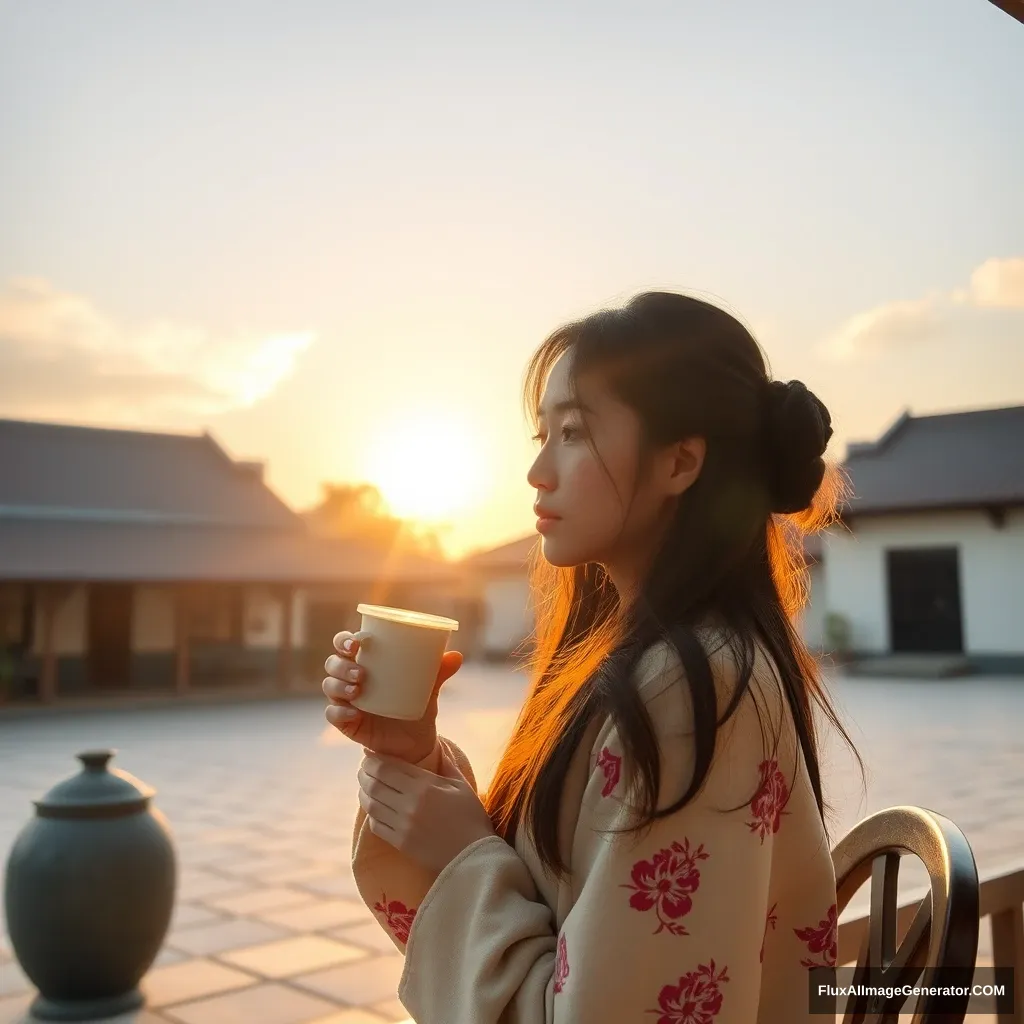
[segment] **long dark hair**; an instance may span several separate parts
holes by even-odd
[[[660,446],[691,437],[704,437],[707,448],[699,478],[682,496],[634,601],[621,602],[603,567],[595,562],[564,569],[546,563],[537,544],[531,559],[531,584],[536,620],[529,659],[534,681],[484,800],[497,832],[511,843],[525,821],[544,865],[559,877],[568,872],[557,843],[561,794],[570,760],[595,715],[610,715],[623,743],[627,762],[638,770],[642,818],[632,832],[680,809],[698,793],[712,763],[718,727],[732,715],[750,684],[757,643],[770,655],[789,706],[823,823],[828,809],[822,794],[814,704],[854,748],[823,687],[818,667],[792,622],[807,600],[808,578],[802,538],[833,523],[847,484],[840,469],[822,460],[832,431],[829,412],[802,383],[770,381],[763,354],[749,331],[729,313],[700,299],[668,292],[646,292],[617,309],[603,310],[558,328],[542,342],[527,366],[523,395],[528,417],[536,425],[548,373],[563,354],[569,359],[569,384],[575,398],[580,376],[598,373],[613,394],[637,413],[641,424],[641,460]],[[641,696],[629,676],[643,652],[660,639],[670,642],[681,660],[694,712],[696,768],[688,789],[674,805],[658,810],[660,764],[657,742]],[[709,653],[700,639],[700,626],[711,618],[722,624],[739,669],[737,688],[720,720]]]

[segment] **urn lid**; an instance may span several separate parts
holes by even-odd
[[[156,790],[120,769],[108,770],[108,763],[116,753],[115,749],[83,751],[77,755],[83,766],[80,772],[58,783],[39,800],[34,801],[38,815],[45,817],[74,818],[116,817],[145,810]]]

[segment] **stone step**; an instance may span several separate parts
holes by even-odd
[[[941,654],[893,654],[864,658],[854,661],[845,666],[845,673],[850,676],[937,679],[970,675],[972,670],[969,658],[962,654],[945,655]]]

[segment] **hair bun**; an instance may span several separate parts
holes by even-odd
[[[772,513],[787,514],[803,511],[811,505],[824,476],[825,466],[822,456],[833,434],[830,415],[826,407],[800,380],[786,381],[769,381],[766,405],[766,449],[770,504]]]

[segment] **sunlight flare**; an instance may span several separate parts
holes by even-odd
[[[428,411],[387,423],[375,436],[369,448],[366,475],[379,489],[392,514],[422,523],[440,522],[462,513],[482,498],[486,488],[484,455],[467,426],[454,415],[433,411]]]

